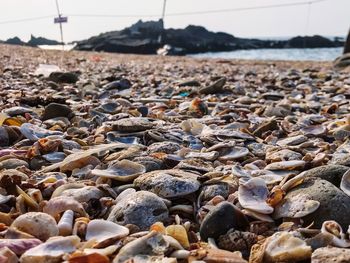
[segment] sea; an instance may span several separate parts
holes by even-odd
[[[263,49],[245,50],[241,50],[225,52],[212,52],[189,55],[190,57],[199,58],[211,58],[234,59],[261,60],[276,60],[299,61],[332,61],[342,54],[344,48],[311,48],[299,49],[295,48],[293,49]]]
[[[343,48],[322,48],[302,49],[298,49],[264,49],[242,50],[233,51],[225,52],[211,52],[188,55],[189,57],[198,58],[209,58],[236,59],[259,60],[278,60],[301,61],[332,61],[342,54]],[[62,50],[62,46],[39,46],[40,48],[47,49],[51,49]],[[72,49],[75,45],[67,45],[63,48],[67,51]]]

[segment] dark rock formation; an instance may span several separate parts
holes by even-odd
[[[52,40],[41,37],[37,37],[37,39],[35,36],[31,35],[31,39],[27,42],[27,45],[35,47],[41,45],[61,45],[62,43],[55,40]]]
[[[125,53],[148,54],[155,54],[157,50],[167,44],[167,46],[159,53],[183,55],[191,53],[211,52],[222,51],[229,51],[241,49],[276,48],[302,48],[307,47],[311,48],[320,47],[332,47],[344,45],[339,41],[333,41],[320,36],[304,37],[299,37],[293,38],[288,41],[265,40],[237,38],[229,34],[220,32],[216,33],[208,31],[205,27],[191,25],[183,29],[164,29],[162,20],[156,21],[143,22],[140,20],[135,24],[120,31],[115,31],[104,33],[86,40],[78,41],[75,49],[80,50],[87,50]]]
[[[21,39],[17,37],[15,37],[7,39],[4,43],[14,45],[26,45],[26,43],[21,40]]]
[[[315,36],[305,36],[303,37],[299,36],[292,38],[291,39],[287,41],[287,47],[294,48],[315,48],[332,47],[336,47],[337,45],[335,42],[327,38],[317,35],[313,35]]]

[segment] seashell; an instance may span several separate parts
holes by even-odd
[[[166,235],[172,236],[174,238],[185,248],[188,248],[190,244],[189,243],[189,242],[186,229],[183,226],[179,225],[171,225],[167,227],[166,226],[165,231]]]
[[[28,238],[32,239],[35,238],[34,236],[25,232],[21,231],[16,228],[12,227],[9,227],[6,231],[5,236],[3,237],[10,239],[21,239]]]
[[[17,255],[21,255],[26,251],[43,243],[38,239],[32,239],[34,238],[30,239],[0,239],[0,248],[2,248],[7,247]]]
[[[151,119],[140,117],[136,117],[134,118],[126,118],[118,120],[112,123],[112,130],[116,131],[125,132],[133,132],[144,131],[150,129],[154,127],[154,123],[149,120]]]
[[[59,196],[65,191],[71,189],[76,189],[83,188],[85,185],[82,183],[66,183],[60,186],[55,189],[51,196],[51,198],[54,198]]]
[[[80,238],[84,238],[86,235],[87,226],[89,221],[90,221],[89,218],[85,217],[78,217],[80,218],[76,218],[73,228],[72,234],[75,235],[79,236]]]
[[[178,240],[177,240],[173,237],[169,235],[163,235],[164,240],[170,245],[168,246],[176,250],[181,250],[185,248],[180,244]]]
[[[51,163],[56,163],[61,162],[66,158],[66,154],[62,152],[52,152],[54,153],[49,153],[41,156],[42,158]]]
[[[42,194],[40,190],[38,189],[31,188],[27,190],[27,192],[28,196],[38,204],[43,200]]]
[[[274,220],[268,215],[256,212],[249,209],[244,209],[240,211],[244,212],[242,213],[244,214],[251,217],[256,219],[260,221],[267,222],[274,222]]]
[[[112,131],[113,132],[108,132],[106,135],[108,143],[109,142],[116,142],[133,145],[137,145],[140,144],[140,139],[137,137],[125,136],[120,136],[120,134]]]
[[[119,252],[113,261],[113,263],[122,263],[132,258],[137,255],[148,256],[159,256],[164,255],[164,253],[168,247],[169,244],[164,239],[162,235],[154,231],[152,231],[146,235],[135,240],[130,242],[121,248]]]
[[[275,207],[273,217],[274,219],[285,218],[300,218],[310,214],[317,210],[320,205],[320,202],[313,200],[311,200],[309,196],[306,194],[300,194],[294,196],[290,198],[285,198],[276,206]]]
[[[197,119],[190,119],[183,121],[180,125],[183,130],[188,133],[190,133],[193,135],[200,135],[204,127],[204,125],[196,120]]]
[[[312,253],[311,247],[306,244],[305,241],[293,236],[291,233],[285,232],[277,232],[268,239],[268,243],[265,250],[264,258],[264,262],[294,262],[299,261],[306,260],[310,258]]]
[[[121,149],[130,147],[128,145],[120,143],[111,143],[109,144],[105,144],[99,145],[89,150],[76,152],[68,156],[61,162],[53,164],[42,169],[41,172],[46,173],[54,170],[60,168],[64,170],[68,167],[73,168],[73,169],[78,167],[76,164],[74,168],[70,166],[73,162],[74,165],[75,162],[88,157],[94,154],[96,154],[107,151],[112,150],[116,148],[121,148]]]
[[[253,178],[244,184],[239,186],[238,193],[238,198],[240,203],[244,208],[249,209],[256,212],[264,214],[269,214],[273,212],[273,207],[269,206],[266,201],[269,193],[266,185],[265,181],[259,178]]]
[[[199,262],[228,263],[247,263],[247,261],[243,259],[241,254],[239,251],[233,252],[228,251],[219,249],[215,249],[209,248],[210,249],[198,248],[200,249],[192,250],[190,251],[190,255],[188,258],[188,262],[191,263]]]
[[[46,138],[46,137],[54,135],[63,136],[63,133],[59,131],[54,131],[48,130],[32,124],[30,123],[23,123],[20,128],[21,133],[28,139],[32,141],[36,141],[42,138]]]
[[[91,174],[94,175],[109,178],[120,181],[126,182],[134,180],[137,177],[141,174],[146,172],[146,168],[142,165],[125,159],[120,161],[119,161],[108,168],[109,169],[103,170],[95,169],[91,171]]]
[[[249,154],[249,150],[247,148],[243,147],[240,147],[236,146],[231,148],[224,154],[219,156],[218,160],[223,161],[234,160],[242,158],[248,155]]]
[[[18,261],[18,259],[15,253],[8,248],[6,247],[4,247],[0,249],[0,262],[13,263],[17,263]]]
[[[280,146],[291,146],[298,145],[302,143],[307,141],[309,139],[306,136],[302,135],[296,135],[298,136],[294,136],[283,139],[278,141],[277,144]]]
[[[34,236],[43,241],[46,241],[50,237],[59,235],[59,231],[56,222],[53,217],[45,213],[39,212],[28,212],[28,213],[21,215],[17,218],[14,221],[11,225],[11,227],[15,227],[21,231],[28,233]]]
[[[305,161],[299,160],[290,160],[292,161],[287,161],[275,162],[270,164],[265,167],[266,170],[289,170],[300,169],[304,167],[305,165]]]
[[[62,236],[67,236],[72,234],[73,227],[74,213],[72,210],[66,210],[61,217],[61,218],[58,224],[59,234]]]
[[[125,227],[109,221],[97,219],[90,221],[87,226],[86,235],[86,240],[88,240],[95,239],[98,243],[99,244],[95,245],[96,248],[108,246],[109,243],[113,243],[117,240],[126,236],[129,234],[129,229]]]
[[[114,245],[112,245],[105,248],[85,248],[83,251],[84,254],[88,254],[97,253],[105,256],[109,256],[113,254],[118,248],[118,246]]]
[[[99,159],[97,157],[93,156],[87,156],[85,157],[84,157],[74,161],[68,162],[64,164],[60,167],[60,171],[63,172],[73,171],[75,169],[79,169],[89,165],[91,165],[93,168],[101,163]],[[65,161],[67,159],[66,157]]]
[[[75,251],[80,242],[79,237],[75,236],[70,236],[66,237],[58,237],[51,239],[46,242],[28,250],[21,256],[20,261],[22,263],[30,263],[34,262],[38,263],[57,262],[61,262],[63,257],[66,253],[70,253]]]
[[[43,212],[48,214],[56,218],[58,215],[67,210],[71,210],[75,212],[80,214],[82,216],[87,216],[87,215],[81,203],[80,203],[71,197],[60,196],[51,199],[47,202],[43,208]]]
[[[165,234],[165,227],[163,223],[161,222],[156,222],[150,227],[150,231],[154,231],[158,232],[162,234]]]
[[[92,253],[85,255],[84,254],[82,255],[79,253],[78,255],[74,255],[70,256],[68,262],[71,263],[109,263],[110,261],[108,257],[99,253]]]
[[[59,196],[64,197],[71,197],[77,201],[81,203],[85,202],[89,202],[92,199],[99,199],[106,195],[105,194],[95,186],[85,186],[81,188],[71,189],[67,189],[62,192],[61,193]]]
[[[16,184],[16,188],[19,195],[22,196],[24,201],[27,205],[36,209],[40,208],[39,207],[38,203],[31,197],[26,193],[17,185]]]
[[[346,194],[349,196],[350,196],[350,168],[348,171],[343,174],[340,185],[340,189]]]
[[[219,153],[215,151],[211,151],[213,152],[190,152],[185,155],[185,158],[198,158],[210,161],[213,161],[217,159],[219,155]]]
[[[169,256],[177,259],[188,259],[188,258],[190,255],[190,251],[186,250],[177,250],[173,252],[171,252],[173,253]]]
[[[336,221],[330,220],[331,221],[327,221],[323,222],[321,229],[321,233],[325,233],[330,234],[334,237],[333,238],[331,243],[333,246],[345,248],[350,247],[350,240],[346,239],[346,237],[344,233],[342,228]]]

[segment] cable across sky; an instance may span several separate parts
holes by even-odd
[[[220,13],[224,13],[244,11],[264,9],[276,8],[296,6],[299,6],[315,4],[330,0],[311,0],[309,1],[297,2],[293,2],[278,4],[265,5],[246,7],[234,8],[222,9],[210,10],[194,11],[184,12],[166,13],[166,16],[171,17],[178,16],[199,15]],[[160,14],[64,14],[70,17],[86,17],[93,18],[91,17],[100,18],[155,18],[160,17]],[[48,18],[52,18],[56,15],[50,15],[35,17],[19,19],[3,21],[0,21],[0,25],[3,24],[7,24],[24,22],[40,20]]]

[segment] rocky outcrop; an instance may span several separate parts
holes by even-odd
[[[27,45],[35,47],[41,45],[61,45],[62,43],[55,40],[52,40],[41,37],[36,37],[32,35],[31,34],[31,38],[27,43]]]
[[[4,43],[14,45],[26,45],[26,43],[21,40],[21,39],[17,37],[15,37],[7,39]]]
[[[168,53],[181,55],[206,52],[229,51],[243,49],[276,48],[332,47],[344,45],[338,41],[333,41],[320,36],[302,37],[293,38],[287,41],[266,40],[238,38],[226,33],[220,32],[212,32],[201,26],[190,25],[183,29],[164,29],[162,20],[156,21],[143,22],[140,20],[135,24],[120,31],[115,31],[104,33],[86,40],[78,41],[75,49],[79,50],[94,51],[100,51],[124,53],[149,54],[156,54],[157,50],[166,44],[167,46],[160,53]]]

